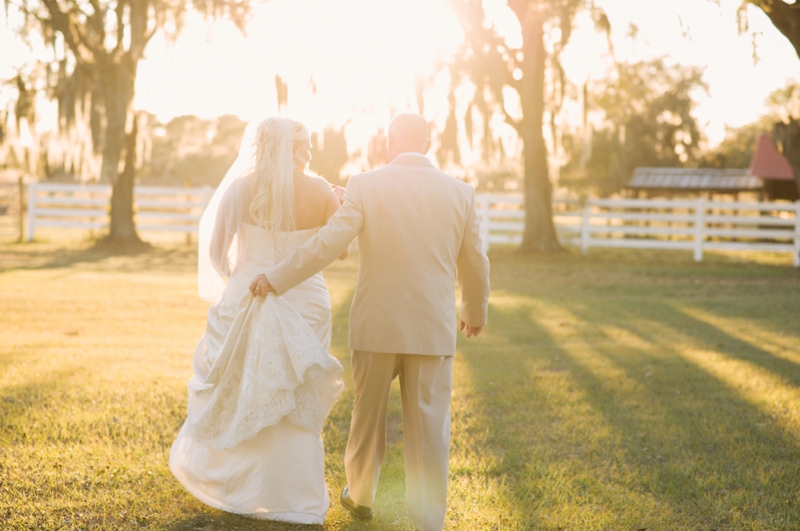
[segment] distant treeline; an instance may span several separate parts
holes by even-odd
[[[562,162],[556,166],[556,186],[578,195],[608,196],[622,189],[638,166],[747,168],[759,134],[772,131],[773,124],[799,116],[800,87],[793,83],[773,92],[765,103],[765,115],[749,125],[729,129],[722,144],[709,149],[702,126],[693,115],[696,94],[707,89],[700,68],[665,63],[664,58],[649,61],[618,65],[607,78],[591,82],[584,93],[586,123],[582,126],[564,124],[550,136],[550,152]],[[102,149],[101,116],[93,106],[60,105],[47,108],[48,102],[19,77],[11,82],[18,95],[0,108],[0,168],[21,168],[39,179],[55,181],[99,182]],[[136,112],[138,122],[137,155],[137,182],[158,185],[189,186],[217,185],[235,159],[246,123],[232,114],[206,120],[193,115],[179,116],[163,124],[152,114]],[[467,117],[450,116],[443,132],[432,126],[435,150],[431,153],[445,170],[475,185],[480,191],[520,189],[520,152],[508,151],[490,130],[485,132],[483,145],[473,147],[482,153],[478,162],[467,163],[458,156],[473,146],[463,145],[462,136],[471,140],[474,126]],[[338,184],[344,184],[349,174],[386,164],[385,135],[379,129],[365,146],[348,146],[345,130],[328,127],[312,134],[312,160],[309,169]],[[47,111],[55,111],[58,119],[48,126]]]
[[[234,115],[225,115],[212,119],[203,119],[193,115],[175,117],[166,123],[161,123],[154,115],[140,112],[138,116],[137,182],[144,184],[179,186],[217,186],[237,156],[246,123]],[[6,109],[0,110],[0,167],[7,169],[20,169],[43,180],[76,182],[98,182],[100,173],[100,146],[94,145],[91,130],[91,119],[87,120],[86,127],[59,128],[36,132],[37,116],[32,107],[19,115]],[[311,170],[334,182],[342,183],[341,169],[354,157],[349,152],[343,131],[327,128],[321,133],[312,133],[312,155]],[[367,163],[378,165],[385,162],[385,152],[378,150],[369,154]]]

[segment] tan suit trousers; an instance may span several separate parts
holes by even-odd
[[[402,401],[405,477],[407,510],[418,531],[441,531],[444,527],[448,478],[450,427],[450,401],[452,386],[452,356],[377,353],[353,351],[351,361],[354,379],[355,394],[350,433],[345,455],[345,468],[351,499],[359,505],[373,507],[380,471],[386,448],[386,419],[388,398],[392,380],[399,375]]]

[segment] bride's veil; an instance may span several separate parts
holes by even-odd
[[[244,250],[237,236],[242,222],[254,224],[272,231],[294,230],[294,191],[293,186],[294,158],[294,141],[309,139],[309,131],[301,124],[286,118],[272,117],[259,122],[250,122],[246,127],[237,157],[213,195],[200,221],[198,243],[198,282],[199,294],[202,299],[213,302],[218,300],[225,288],[227,279]]]

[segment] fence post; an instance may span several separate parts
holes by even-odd
[[[798,199],[795,204],[795,225],[794,246],[794,250],[793,263],[795,267],[800,267],[800,199]]]
[[[477,197],[477,208],[479,216],[482,247],[482,252],[488,252],[490,245],[489,239],[490,203],[486,194],[482,194]]]
[[[590,235],[589,230],[590,223],[591,205],[588,199],[583,208],[582,214],[581,233],[580,241],[581,243],[581,250],[582,254],[587,254],[589,246],[589,239]]]
[[[695,207],[695,235],[694,256],[694,260],[699,263],[703,258],[703,245],[705,237],[705,198],[701,197],[697,199],[697,203]]]
[[[19,208],[18,216],[19,228],[19,237],[18,241],[20,242],[24,241],[25,236],[24,229],[25,203],[25,192],[24,179],[21,174],[18,179]]]
[[[27,206],[28,214],[28,234],[27,241],[30,242],[34,239],[35,225],[36,192],[36,183],[32,181],[28,183],[28,202]]]

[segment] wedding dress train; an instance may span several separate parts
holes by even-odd
[[[318,229],[273,233],[243,222],[239,236],[247,253],[232,272],[221,301],[210,307],[206,334],[202,337],[194,353],[194,375],[189,382],[188,417],[171,449],[170,469],[186,489],[205,504],[227,511],[259,518],[307,524],[323,524],[330,504],[324,474],[324,450],[320,432],[329,412],[342,390],[341,364],[330,355],[331,315],[329,295],[321,274],[315,275],[280,297],[271,294],[264,299],[252,296],[247,288],[254,277],[312,237]]]

